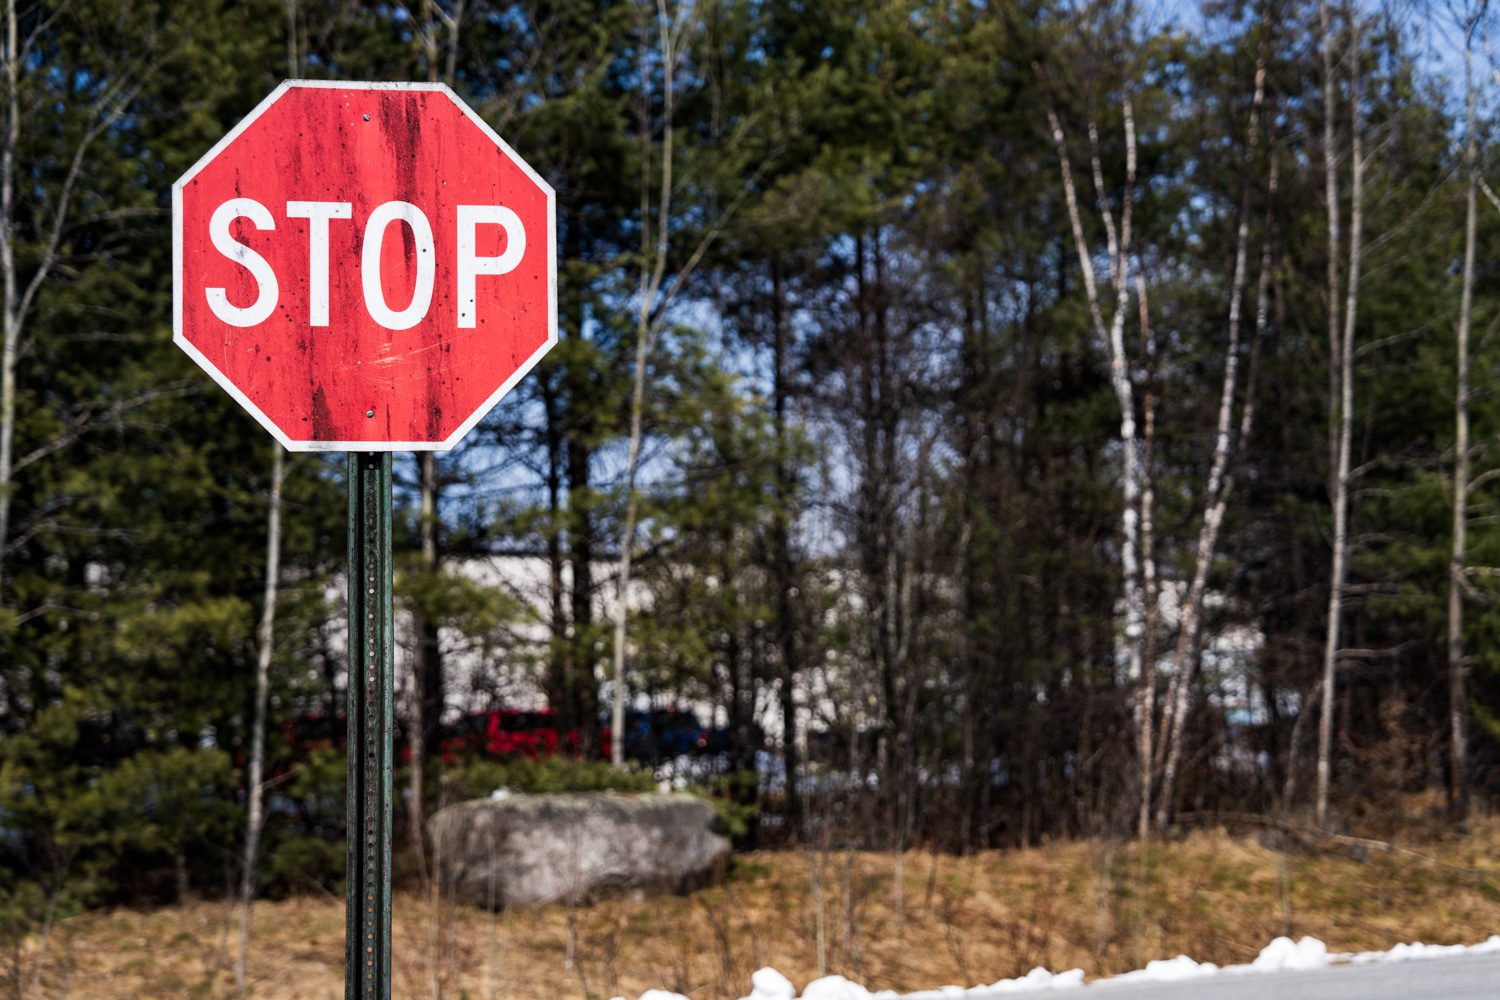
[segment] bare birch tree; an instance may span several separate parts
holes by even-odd
[[[636,483],[642,439],[647,368],[663,316],[655,301],[666,274],[670,244],[669,226],[673,189],[675,75],[687,25],[691,4],[683,4],[676,19],[669,14],[665,0],[656,0],[655,17],[662,77],[663,116],[655,229],[650,223],[651,201],[652,130],[650,123],[650,95],[644,84],[650,71],[643,65],[640,134],[642,149],[640,262],[637,295],[636,329],[626,475],[626,510],[618,547],[619,564],[613,612],[612,658],[611,759],[613,766],[623,767],[625,746],[625,650],[628,592],[639,507]],[[649,51],[643,45],[643,60]]]
[[[1315,816],[1318,827],[1328,828],[1328,802],[1331,771],[1333,721],[1336,710],[1337,665],[1341,647],[1342,604],[1347,580],[1348,542],[1348,516],[1353,414],[1353,348],[1362,261],[1364,159],[1362,152],[1360,114],[1359,30],[1356,12],[1346,4],[1349,38],[1347,45],[1350,81],[1350,148],[1351,194],[1347,284],[1337,358],[1338,381],[1336,463],[1332,484],[1332,501],[1334,530],[1319,735]],[[1338,252],[1336,168],[1337,160],[1332,138],[1334,95],[1333,31],[1326,0],[1319,5],[1324,37],[1325,157],[1330,197],[1329,209],[1330,257]],[[1336,264],[1330,263],[1330,313],[1336,308]],[[1330,335],[1338,331],[1338,317],[1330,316]]]
[[[636,322],[625,483],[625,515],[620,531],[614,605],[612,610],[611,701],[611,763],[616,767],[624,766],[624,735],[626,699],[625,656],[629,590],[640,506],[637,482],[643,438],[648,368],[670,306],[698,266],[721,229],[743,200],[743,192],[729,203],[701,236],[698,243],[668,282],[672,246],[670,226],[674,194],[675,125],[677,75],[688,38],[697,20],[696,4],[684,2],[671,12],[667,0],[655,0],[656,51],[643,44],[639,101],[641,159],[639,270],[636,291]],[[654,130],[651,124],[650,61],[660,62],[662,113],[660,149],[653,155]],[[652,188],[656,188],[653,224]],[[733,135],[728,141],[731,148],[737,143]]]
[[[1449,570],[1447,637],[1446,647],[1449,687],[1450,759],[1449,805],[1452,818],[1460,824],[1466,823],[1468,809],[1466,664],[1463,639],[1468,499],[1470,488],[1469,397],[1469,355],[1477,230],[1478,156],[1477,139],[1476,92],[1472,63],[1473,38],[1488,1],[1483,0],[1468,14],[1463,25],[1466,114],[1466,130],[1463,163],[1465,183],[1465,239],[1456,340],[1454,407],[1455,417],[1452,530]]]
[[[418,601],[413,628],[418,642],[411,674],[412,681],[408,817],[410,842],[416,850],[419,872],[427,879],[425,824],[425,774],[429,733],[440,725],[444,698],[443,663],[438,624]],[[448,10],[435,0],[423,0],[420,28],[414,38],[426,68],[428,82],[452,84],[456,67],[466,0],[456,0]],[[420,565],[432,580],[442,570],[438,543],[440,478],[436,453],[418,452]]]
[[[1195,550],[1194,572],[1186,592],[1180,602],[1177,638],[1162,727],[1164,758],[1161,789],[1156,812],[1157,827],[1165,827],[1169,819],[1182,750],[1182,738],[1188,712],[1191,683],[1200,646],[1202,612],[1207,581],[1217,549],[1228,498],[1228,468],[1233,442],[1233,421],[1241,348],[1242,305],[1247,282],[1251,205],[1250,175],[1258,145],[1265,95],[1266,62],[1261,56],[1256,63],[1251,114],[1243,163],[1242,190],[1228,309],[1227,338],[1212,460],[1204,490],[1204,513]],[[1248,393],[1243,412],[1253,412]],[[1237,439],[1242,442],[1250,429],[1246,425]],[[1264,322],[1264,313],[1257,309],[1257,322]]]
[[[266,558],[261,615],[256,632],[257,655],[250,755],[247,782],[247,822],[242,864],[238,920],[238,945],[235,966],[236,995],[245,996],[247,959],[251,934],[252,902],[257,886],[258,853],[263,824],[265,737],[269,690],[269,677],[274,655],[275,618],[278,599],[281,549],[281,503],[285,466],[284,450],[278,441],[271,444],[270,492],[268,500]],[[285,0],[287,27],[287,69],[290,78],[299,77],[300,63],[297,36],[297,0]]]
[[[17,184],[23,121],[36,109],[22,107],[23,76],[58,11],[41,15],[28,34],[22,38],[16,0],[5,0],[5,31],[3,51],[4,128],[0,138],[0,604],[3,600],[6,580],[6,559],[12,536],[11,518],[15,476],[19,462],[15,450],[17,370],[27,329],[40,290],[64,262],[64,240],[92,147],[118,122],[139,91],[146,69],[140,65],[123,65],[86,110],[85,127],[65,159],[67,166],[54,195],[36,206],[36,260],[30,275],[24,278],[18,257],[20,196],[34,191],[33,178]],[[54,445],[43,446],[38,456],[50,454],[81,436],[83,425],[65,429]],[[114,412],[162,394],[158,388],[141,400],[115,404]]]
[[[23,55],[19,50],[16,0],[6,0],[6,42],[4,64],[7,94],[5,139],[0,151],[0,266],[3,270],[3,345],[0,349],[0,599],[3,599],[5,559],[9,538],[16,394],[16,369],[23,316],[18,314],[18,281],[14,242],[16,152],[20,139],[20,71]]]
[[[1347,285],[1340,337],[1337,311],[1339,234],[1338,230],[1337,157],[1334,145],[1334,32],[1327,0],[1320,0],[1320,18],[1323,37],[1325,178],[1328,199],[1329,275],[1329,330],[1332,346],[1338,349],[1329,359],[1337,366],[1337,428],[1331,502],[1333,517],[1332,563],[1329,592],[1316,777],[1315,820],[1320,828],[1327,829],[1337,668],[1341,644],[1342,606],[1347,574],[1348,542],[1348,512],[1353,396],[1353,351],[1362,256],[1364,162],[1361,143],[1360,104],[1359,31],[1356,11],[1346,5],[1349,37],[1351,198]]]
[[[270,669],[273,662],[276,607],[278,599],[281,546],[281,503],[284,474],[284,454],[281,444],[273,440],[270,491],[268,502],[266,557],[262,608],[257,630],[257,654],[254,709],[247,785],[248,809],[239,899],[238,949],[235,967],[236,992],[242,996],[245,991],[246,965],[251,929],[251,904],[257,885],[257,860],[263,821],[265,735]]]
[[[1140,537],[1142,580],[1142,598],[1145,605],[1141,650],[1144,667],[1135,695],[1138,718],[1143,717],[1149,729],[1154,723],[1156,646],[1160,624],[1160,586],[1155,557],[1155,500],[1154,479],[1150,474],[1155,444],[1157,391],[1154,381],[1156,369],[1156,341],[1151,327],[1147,282],[1143,267],[1137,269],[1135,276],[1142,344],[1147,370],[1142,402],[1143,426],[1141,454],[1142,479],[1140,508]],[[1142,773],[1142,787],[1137,815],[1137,835],[1143,842],[1149,837],[1154,770],[1150,732],[1140,747],[1145,762]]]
[[[1143,661],[1146,609],[1140,562],[1140,506],[1145,476],[1137,434],[1134,391],[1124,344],[1124,331],[1131,291],[1131,220],[1136,172],[1136,134],[1132,101],[1126,89],[1120,104],[1125,143],[1125,179],[1118,224],[1110,207],[1101,164],[1097,123],[1089,120],[1090,159],[1100,215],[1106,234],[1110,276],[1115,292],[1114,310],[1106,322],[1090,249],[1084,228],[1064,130],[1054,107],[1049,104],[1046,113],[1059,164],[1068,214],[1095,335],[1108,356],[1110,381],[1120,414],[1120,433],[1123,461],[1120,485],[1122,498],[1121,529],[1121,558],[1125,628],[1124,643],[1129,681],[1135,692],[1133,717],[1137,746],[1141,800],[1140,831],[1144,837],[1149,831],[1154,704],[1154,674]]]

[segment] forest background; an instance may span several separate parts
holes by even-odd
[[[558,190],[561,342],[455,453],[397,461],[398,599],[410,626],[400,715],[411,738],[403,837],[439,804],[508,783],[522,788],[643,787],[651,776],[597,762],[444,760],[443,706],[541,696],[589,759],[601,755],[615,678],[656,705],[709,705],[730,746],[701,790],[720,800],[742,844],[967,851],[1075,837],[1150,838],[1230,816],[1337,831],[1370,820],[1396,826],[1421,791],[1457,834],[1500,793],[1500,270],[1500,200],[1490,186],[1500,82],[1486,4],[1268,0],[1165,5],[1095,2],[432,0],[369,4],[324,0],[5,2],[0,157],[0,927],[13,941],[81,908],[225,890],[290,894],[342,878],[342,753],[294,746],[297,720],[335,719],[342,703],[343,463],[280,450],[170,343],[170,184],[283,78],[447,81]],[[477,579],[464,566],[522,557],[545,567],[534,593]],[[457,693],[445,664],[480,662]],[[408,836],[407,870],[424,870],[423,845]]]

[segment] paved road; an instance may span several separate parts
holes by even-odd
[[[1500,1000],[1500,953],[1392,963],[1336,966],[1311,971],[1217,976],[1174,983],[1100,984],[1082,991],[1091,1000],[1304,1000]]]

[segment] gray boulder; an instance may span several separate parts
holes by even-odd
[[[583,903],[612,896],[681,893],[715,881],[726,869],[731,844],[719,831],[715,810],[708,802],[686,795],[598,793],[515,795],[501,800],[474,800],[442,809],[427,824],[443,889],[465,902],[493,909],[564,902]]]

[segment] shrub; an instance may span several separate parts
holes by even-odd
[[[335,894],[341,893],[345,874],[345,846],[343,840],[314,836],[290,836],[282,839],[267,856],[262,866],[259,881],[269,894],[282,895],[317,886]]]
[[[620,770],[603,761],[579,760],[553,755],[535,760],[523,758],[502,761],[476,760],[448,773],[446,791],[451,798],[464,799],[486,797],[499,788],[522,794],[598,791],[642,792],[656,790],[655,780],[649,772],[637,770]]]

